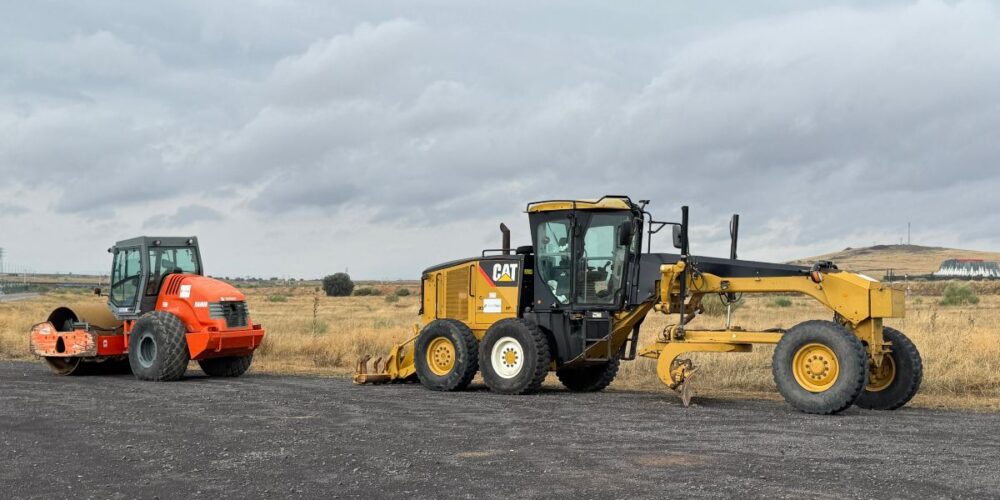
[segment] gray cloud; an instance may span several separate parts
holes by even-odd
[[[0,202],[0,217],[7,217],[18,216],[26,214],[30,212],[28,208],[18,204],[4,202]]]
[[[180,207],[171,214],[161,214],[153,216],[145,220],[143,227],[149,229],[171,229],[189,227],[193,224],[205,221],[215,221],[223,219],[223,215],[217,211],[209,207],[202,205],[189,205]]]
[[[473,252],[493,230],[476,230],[474,241],[465,241],[470,227],[493,227],[501,217],[514,227],[525,203],[531,199],[623,193],[653,200],[658,217],[670,217],[682,203],[692,204],[699,249],[719,253],[725,246],[725,218],[734,210],[744,213],[747,254],[778,260],[897,239],[907,221],[915,221],[921,243],[996,247],[1000,236],[984,230],[1000,218],[993,193],[999,186],[1000,14],[990,2],[895,2],[813,6],[778,1],[726,10],[658,4],[613,8],[603,4],[505,5],[460,3],[425,9],[403,3],[330,5],[305,1],[284,5],[166,4],[155,19],[144,9],[115,9],[113,21],[102,6],[71,6],[40,23],[37,10],[23,4],[0,8],[14,28],[0,43],[0,135],[0,175],[12,192],[59,192],[44,199],[50,213],[71,221],[138,220],[133,229],[237,220],[288,238],[352,234],[335,258],[353,261],[360,272],[401,274],[450,254],[426,249],[415,255],[378,239],[378,232],[417,228],[458,252]],[[292,264],[274,254],[266,258],[273,274]],[[399,266],[390,270],[364,260],[368,256]]]

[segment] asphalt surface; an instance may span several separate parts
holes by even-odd
[[[347,379],[257,375],[234,379],[208,379],[193,369],[186,380],[174,383],[137,382],[130,376],[55,377],[39,363],[1,362],[0,367],[0,497],[178,498],[339,497],[390,498],[565,498],[763,497],[832,498],[1000,497],[1000,415],[905,409],[893,413],[853,409],[832,418],[800,414],[779,402],[695,398],[696,406],[684,409],[671,393],[608,392],[583,395],[554,390],[533,396],[499,396],[480,389],[459,393],[434,393],[416,385],[353,387]]]
[[[0,294],[0,302],[13,302],[25,300],[34,298],[39,296],[39,293],[34,293],[29,292],[29,293],[4,294]]]

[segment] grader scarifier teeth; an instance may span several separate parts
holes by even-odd
[[[373,359],[370,355],[365,355],[359,361],[353,379],[354,384],[370,384],[387,383],[393,379],[388,372],[388,360],[380,356]]]
[[[671,369],[671,377],[674,383],[669,387],[678,392],[684,407],[688,407],[693,396],[691,384],[694,375],[698,370],[688,358],[683,360],[675,360]]]

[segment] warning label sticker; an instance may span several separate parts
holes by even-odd
[[[499,298],[485,298],[483,301],[483,313],[502,313],[502,300]]]

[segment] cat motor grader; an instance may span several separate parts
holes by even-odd
[[[139,380],[170,381],[182,379],[190,360],[196,361],[208,376],[233,377],[243,375],[251,365],[254,350],[260,345],[265,333],[262,326],[251,321],[244,295],[231,285],[205,276],[197,237],[139,237],[119,242],[107,251],[114,255],[107,304],[81,304],[58,307],[49,314],[47,321],[34,326],[29,334],[31,351],[45,360],[54,373],[61,375],[76,375],[95,372],[131,371]]]
[[[422,272],[420,322],[412,339],[393,347],[387,357],[360,359],[354,379],[358,384],[417,380],[429,389],[447,391],[465,389],[478,371],[491,391],[508,394],[525,394],[537,391],[550,370],[572,391],[598,391],[610,385],[623,361],[643,357],[655,359],[658,377],[669,387],[680,390],[687,405],[689,381],[695,367],[678,357],[689,352],[750,352],[754,345],[776,344],[771,367],[778,390],[790,405],[806,413],[833,414],[855,405],[864,408],[890,410],[903,406],[916,394],[922,378],[922,363],[916,348],[903,333],[883,325],[883,319],[904,317],[904,291],[862,275],[841,270],[831,262],[820,262],[810,267],[737,260],[736,255],[739,217],[732,217],[730,259],[689,255],[687,206],[679,223],[652,220],[645,200],[634,203],[626,196],[606,196],[596,200],[559,200],[530,203],[527,208],[533,244],[511,251],[507,226],[501,224],[503,249],[485,251],[478,257],[445,263]],[[802,294],[818,301],[832,311],[832,320],[809,320],[790,328],[748,330],[733,325],[731,304],[745,294]],[[728,306],[724,329],[705,329],[694,326],[706,298],[717,294]],[[638,347],[640,326],[649,313],[677,316],[650,345]],[[677,254],[648,252],[653,234],[670,225]]]

